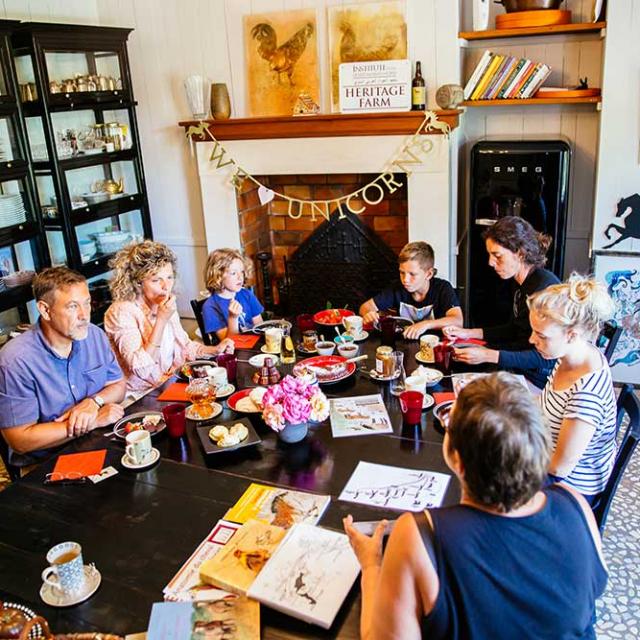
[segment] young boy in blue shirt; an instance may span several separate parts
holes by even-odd
[[[263,307],[254,294],[243,286],[247,275],[252,272],[252,265],[239,251],[227,248],[212,251],[208,257],[205,273],[206,287],[212,294],[204,303],[202,309],[205,331],[216,334],[220,340],[249,329],[262,321]]]
[[[448,281],[435,277],[434,254],[432,247],[427,242],[412,242],[404,246],[398,258],[401,287],[392,287],[383,291],[362,304],[359,311],[365,323],[373,323],[379,319],[379,312],[393,309],[402,317],[412,320],[414,324],[407,327],[404,332],[404,337],[408,339],[417,339],[426,331],[441,329],[446,326],[463,326],[463,315],[455,291]]]

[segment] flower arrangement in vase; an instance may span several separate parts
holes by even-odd
[[[295,442],[303,439],[306,435],[309,421],[320,422],[326,419],[329,415],[329,401],[317,384],[312,384],[306,380],[288,375],[279,383],[268,388],[263,397],[263,409],[262,416],[268,426],[278,433],[285,442]]]

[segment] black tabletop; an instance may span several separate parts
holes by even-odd
[[[122,467],[123,441],[109,435],[110,429],[98,429],[66,446],[65,453],[107,448],[106,465],[113,465],[120,473],[98,484],[55,486],[43,484],[44,475],[52,470],[55,460],[50,460],[0,494],[0,596],[23,603],[46,617],[55,632],[96,630],[124,634],[146,629],[152,603],[162,600],[162,589],[216,523],[254,481],[331,495],[331,503],[319,524],[342,530],[341,519],[350,512],[357,521],[397,517],[398,513],[337,500],[359,461],[448,473],[441,451],[442,434],[434,424],[432,410],[424,411],[421,426],[403,427],[398,400],[389,393],[389,383],[375,383],[362,368],[348,380],[322,387],[329,398],[382,393],[394,427],[394,434],[333,438],[329,421],[311,427],[307,438],[298,444],[284,444],[257,416],[250,419],[263,442],[235,451],[206,455],[196,432],[197,423],[189,423],[186,437],[174,440],[164,431],[152,439],[161,454],[160,462],[145,471],[133,472]],[[94,562],[103,577],[99,590],[86,602],[64,609],[51,608],[40,601],[41,572],[47,565],[45,557],[49,548],[66,539],[81,543],[85,562]],[[262,638],[359,638],[359,587],[354,586],[331,629],[326,632],[262,606]],[[172,379],[128,408],[127,413],[162,408],[157,397]],[[405,368],[410,372],[418,365],[414,357],[418,343],[399,340],[395,347],[405,353]],[[237,387],[251,386],[252,366],[239,361]],[[374,335],[361,345],[361,352],[370,355],[364,367],[371,368],[379,339]],[[452,477],[443,504],[455,504],[459,499],[459,483]],[[238,417],[225,403],[225,411],[215,422]],[[430,392],[449,390],[447,377]],[[254,352],[238,351],[239,359],[246,360]]]

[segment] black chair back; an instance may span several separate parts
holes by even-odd
[[[608,363],[610,363],[623,330],[622,327],[613,322],[605,322],[601,331],[596,341],[596,345],[603,353]]]
[[[13,465],[9,464],[9,448],[4,438],[0,432],[0,457],[2,460],[11,480],[14,481],[18,480],[20,477],[20,472],[19,468]]]
[[[195,299],[189,300],[196,319],[202,338],[204,344],[211,347],[217,340],[209,334],[205,332],[204,321],[202,311],[203,305],[207,298],[200,299]]]
[[[632,385],[626,384],[622,389],[617,402],[618,411],[616,427],[618,431],[625,414],[629,416],[629,422],[616,457],[613,470],[604,490],[600,495],[593,510],[600,532],[603,532],[612,501],[627,466],[640,440],[640,402],[636,396]]]

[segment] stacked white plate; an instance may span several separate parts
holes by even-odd
[[[26,221],[26,210],[20,193],[16,193],[12,194],[0,194],[0,227],[6,227],[20,224]]]

